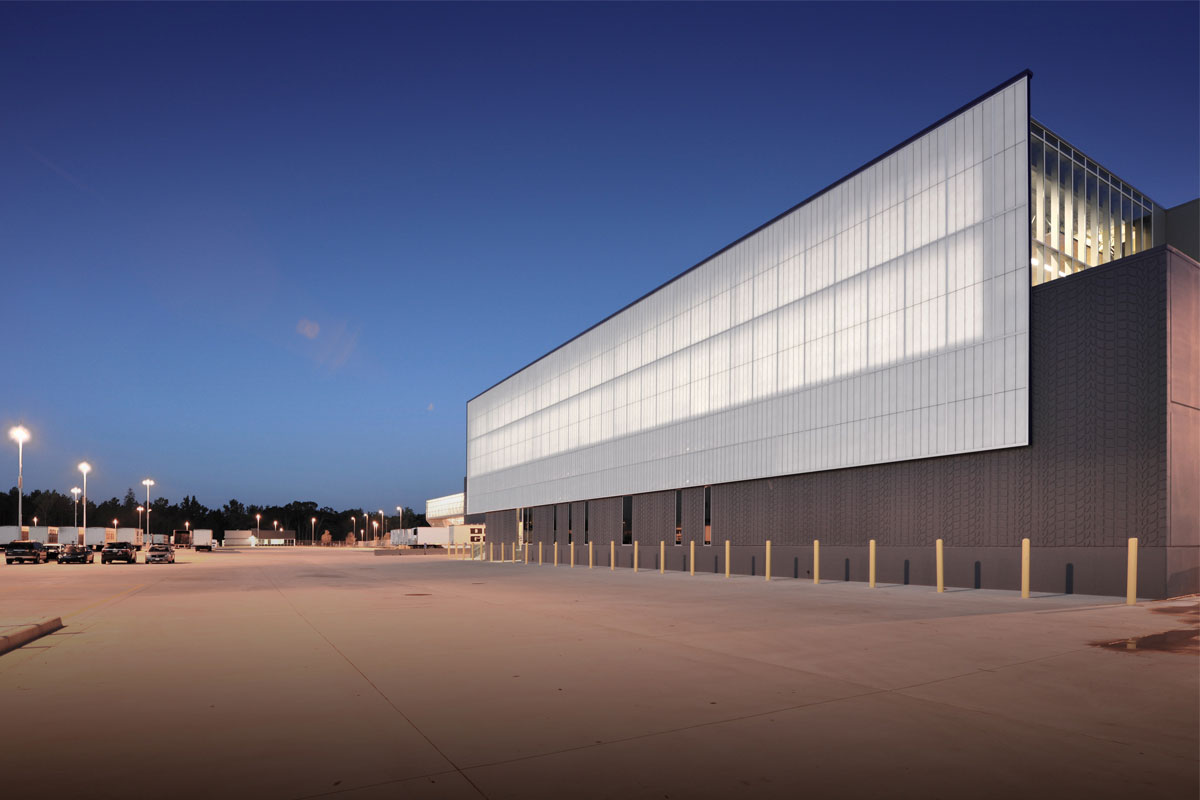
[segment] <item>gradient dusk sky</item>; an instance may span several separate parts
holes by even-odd
[[[5,4],[0,5],[0,268],[4,302],[0,424],[24,423],[34,436],[25,449],[25,487],[67,489],[78,483],[77,461],[90,460],[89,495],[107,499],[153,476],[156,496],[265,503],[307,499],[335,507],[423,507],[426,498],[462,490],[466,400],[749,230],[1027,67],[1033,71],[1032,112],[1037,119],[1166,207],[1200,195],[1200,17],[1197,4],[418,4]],[[5,438],[4,479],[5,488],[16,484],[16,446]]]

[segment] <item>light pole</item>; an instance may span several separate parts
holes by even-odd
[[[74,498],[74,510],[73,523],[74,527],[78,528],[78,507],[79,495],[82,490],[78,487],[73,487],[70,491]]]
[[[86,462],[79,462],[78,467],[83,476],[83,486],[82,490],[83,506],[84,545],[86,546],[87,510],[87,496],[86,492],[87,480],[87,476],[91,469],[91,465]]]
[[[17,442],[18,448],[18,538],[21,534],[21,527],[23,524],[23,510],[22,506],[23,496],[23,445],[30,437],[29,431],[22,426],[18,425],[10,429],[9,434],[10,438]]]
[[[260,537],[260,533],[261,513],[256,513],[256,539]]]
[[[185,521],[185,533],[187,540],[186,544],[190,547],[191,546],[190,531],[190,521]]]
[[[37,523],[38,519],[35,515],[32,519],[33,519],[33,527],[37,528]]]
[[[145,506],[146,514],[146,524],[145,539],[151,538],[151,535],[149,521],[149,516],[151,511],[150,494],[150,487],[155,486],[155,482],[152,478],[147,478],[142,481],[142,485],[146,486],[146,494],[147,498]]]
[[[357,539],[356,532],[356,516],[352,516],[352,537]]]
[[[374,533],[374,538],[376,543],[378,540],[378,530],[379,524],[376,520],[372,520],[372,525]]]
[[[314,547],[315,545],[315,525],[316,519],[314,516],[311,520],[312,529],[311,527],[311,537]]]
[[[138,520],[138,528],[139,534],[143,532],[142,523],[142,512],[145,510],[143,506],[139,505],[136,510],[137,510],[139,515]]]
[[[116,540],[118,525],[118,519],[114,518],[112,522],[113,522],[114,532],[114,541]]]
[[[380,516],[380,520],[377,532],[376,533],[376,540],[378,543],[379,535],[385,528],[384,513],[382,509],[377,511]]]

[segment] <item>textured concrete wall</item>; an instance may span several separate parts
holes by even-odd
[[[1174,252],[1168,252],[1168,439],[1169,531],[1167,563],[1168,575],[1168,594],[1175,595],[1200,592],[1200,265]]]
[[[643,546],[641,565],[657,566],[657,541],[668,541],[668,569],[687,569],[687,541],[697,542],[696,570],[724,572],[724,539],[732,542],[735,573],[763,575],[763,541],[774,545],[774,576],[811,578],[813,538],[822,540],[822,578],[866,580],[866,543],[873,537],[878,543],[880,581],[933,584],[933,546],[940,537],[947,548],[947,583],[958,587],[1017,588],[1020,540],[1029,536],[1034,550],[1033,590],[1123,595],[1127,538],[1136,537],[1140,542],[1139,595],[1157,597],[1198,591],[1196,558],[1200,537],[1196,487],[1200,486],[1200,279],[1197,264],[1164,246],[1033,288],[1031,315],[1031,445],[1025,447],[780,477],[711,486],[713,547],[703,547],[703,487],[685,488],[683,505],[684,547],[673,549],[674,493],[666,491],[634,496],[634,536]],[[621,498],[592,500],[593,538],[607,565],[607,541],[621,538]],[[618,566],[632,564],[631,549],[618,546]]]

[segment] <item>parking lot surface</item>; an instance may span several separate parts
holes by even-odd
[[[0,565],[0,627],[62,616],[65,628],[0,658],[0,794],[6,797],[172,798],[522,798],[1004,797],[1198,797],[1199,659],[1195,646],[1199,607],[1196,598],[1126,606],[1114,598],[1047,596],[1023,600],[1015,593],[865,585],[618,570],[466,562],[433,555],[375,557],[370,551],[297,549],[179,554],[179,564]]]

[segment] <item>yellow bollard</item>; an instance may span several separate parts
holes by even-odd
[[[869,588],[876,588],[876,540],[872,539],[869,542]]]
[[[1021,598],[1030,598],[1030,539],[1023,537],[1021,548]]]
[[[695,542],[693,540],[689,542],[689,566],[690,574],[694,576],[695,572]]]
[[[731,545],[730,540],[726,539],[725,542],[725,577],[728,578],[731,576],[731,562],[730,558],[731,550]]]
[[[493,543],[489,541],[488,546],[488,560],[489,562],[494,560],[493,555]]]
[[[538,565],[543,565],[543,542],[539,541],[538,546]]]
[[[633,570],[635,573],[638,572],[638,566],[639,562],[638,555],[638,543],[635,539],[633,542]]]
[[[1127,590],[1126,603],[1130,605],[1136,604],[1138,540],[1137,538],[1128,538],[1128,545],[1127,578]]]
[[[528,546],[522,547],[523,553],[523,559],[526,566],[529,562],[529,550]]]
[[[765,546],[765,580],[769,581],[771,576],[771,541],[766,539]]]
[[[615,570],[615,540],[610,540],[610,570]]]
[[[819,584],[819,540],[814,540],[813,545],[813,584]]]
[[[554,566],[558,567],[559,561],[559,552],[557,542],[553,543],[554,562]]]
[[[589,569],[593,568],[594,564],[593,549],[593,543],[589,541],[588,544],[588,567]]]
[[[665,574],[665,540],[660,540],[660,574]]]
[[[939,538],[935,541],[936,561],[936,573],[937,587],[936,591],[940,593],[944,592],[944,563],[943,540]]]
[[[570,555],[569,564],[572,569],[575,565],[575,551],[574,547],[573,542],[568,545]]]

